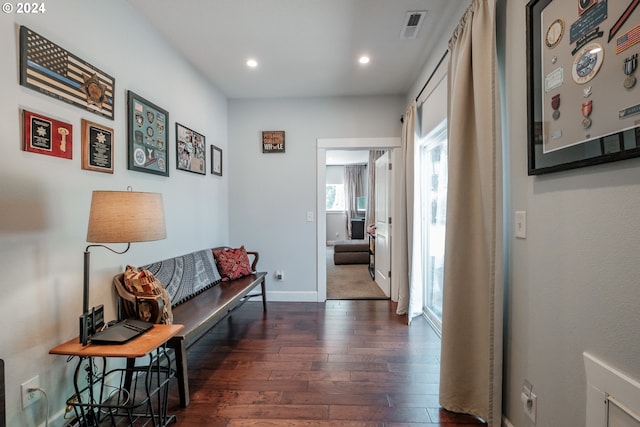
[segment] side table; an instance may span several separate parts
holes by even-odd
[[[126,423],[131,426],[140,424],[158,426],[166,426],[175,420],[175,416],[169,416],[167,412],[169,380],[175,375],[166,346],[167,341],[183,329],[183,325],[164,325],[156,324],[153,328],[124,344],[101,345],[91,343],[83,347],[77,337],[51,349],[48,353],[56,355],[78,356],[79,360],[74,375],[75,395],[68,399],[67,404],[74,409],[76,416],[83,422],[83,426],[94,427],[108,425],[114,426]],[[126,368],[107,369],[107,358],[126,358]],[[148,357],[148,362],[143,365],[136,365],[136,358]]]

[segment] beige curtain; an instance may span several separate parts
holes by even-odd
[[[357,217],[358,217],[357,204],[357,198],[365,195],[365,179],[366,165],[356,164],[344,166],[345,203],[346,223],[348,234],[348,239],[352,239],[352,234],[351,219]]]
[[[412,261],[410,256],[413,251],[413,223],[414,201],[414,151],[416,103],[413,100],[407,108],[403,117],[403,122],[401,140],[403,158],[404,174],[398,199],[398,203],[405,208],[406,216],[394,221],[394,233],[401,235],[406,235],[407,239],[406,245],[402,247],[402,253],[398,254],[403,274],[399,275],[398,292],[398,303],[396,311],[398,315],[404,315],[408,313],[410,296],[409,285]]]
[[[498,96],[495,30],[495,0],[473,0],[450,41],[448,124],[449,170],[445,255],[440,394],[440,403],[446,410],[473,414],[485,419],[490,426],[499,426],[501,421],[502,301],[503,284],[502,181],[502,159]]]

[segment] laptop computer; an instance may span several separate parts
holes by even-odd
[[[134,319],[126,319],[111,326],[106,329],[95,334],[89,338],[92,343],[101,344],[120,344],[125,343],[145,332],[152,328],[153,324],[148,322]]]

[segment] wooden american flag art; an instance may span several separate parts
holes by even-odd
[[[20,84],[112,120],[114,119],[114,96],[115,82],[114,78],[26,27],[20,26]]]

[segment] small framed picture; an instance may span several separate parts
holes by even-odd
[[[72,125],[68,123],[26,110],[22,110],[23,120],[23,137],[24,135],[23,147],[24,151],[47,155],[71,160],[73,151],[72,146]]]
[[[211,145],[211,173],[215,175],[221,176],[223,175],[222,150],[218,147]]]
[[[163,109],[129,90],[127,94],[128,104],[128,169],[158,175],[169,176],[168,141],[169,112]]]
[[[200,174],[206,175],[206,153],[205,136],[176,122],[176,141],[177,169]]]
[[[262,149],[263,153],[285,153],[285,131],[262,131]]]
[[[82,140],[81,138],[82,152],[82,169],[113,174],[114,170],[113,164],[114,154],[113,147],[114,137],[114,133],[113,129],[82,118],[81,123]]]

